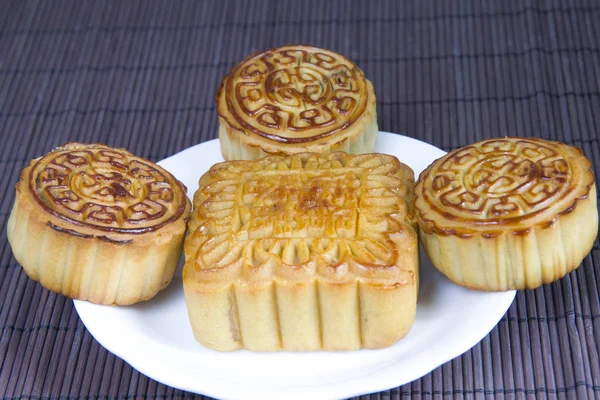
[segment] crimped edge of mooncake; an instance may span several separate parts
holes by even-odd
[[[456,284],[473,289],[485,291],[500,291],[526,289],[533,289],[561,278],[578,267],[591,250],[598,231],[598,220],[596,188],[593,183],[589,195],[584,199],[578,200],[578,204],[568,213],[560,213],[550,227],[533,227],[522,233],[505,232],[492,237],[477,235],[462,237],[454,235],[439,235],[420,230],[421,243],[434,266]]]

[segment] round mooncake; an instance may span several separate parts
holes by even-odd
[[[335,52],[310,46],[293,45],[273,49],[253,54],[234,66],[221,83],[216,98],[220,124],[219,135],[224,160],[245,159],[255,159],[272,154],[286,155],[304,152],[330,153],[336,151],[343,151],[356,154],[374,151],[378,132],[376,112],[376,100],[373,85],[353,62]]]
[[[171,281],[179,258],[191,205],[186,195],[186,188],[168,172],[152,162],[135,156],[127,151],[97,144],[69,143],[42,157],[34,160],[22,171],[20,180],[16,186],[16,198],[8,223],[8,238],[15,257],[30,278],[40,282],[45,288],[72,298],[103,304],[131,304],[151,298]]]
[[[584,257],[590,252],[598,230],[598,218],[596,190],[590,162],[579,149],[562,143],[534,138],[507,137],[482,141],[453,151],[437,160],[422,173],[415,187],[415,211],[420,229],[421,242],[435,267],[457,284],[475,289],[491,291],[532,288],[557,280],[580,265]]]

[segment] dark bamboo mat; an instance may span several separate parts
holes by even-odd
[[[538,136],[577,145],[593,160],[596,172],[600,169],[600,2],[528,1],[500,2],[460,1],[233,1],[76,1],[66,2],[14,0],[0,4],[0,176],[0,399],[67,400],[156,399],[204,398],[165,386],[148,378],[102,348],[85,329],[74,310],[72,301],[47,291],[26,277],[12,255],[6,239],[6,224],[19,171],[30,160],[67,141],[101,142],[125,148],[155,161],[195,144],[216,137],[217,127],[213,98],[218,82],[231,66],[252,51],[289,43],[309,43],[341,52],[357,62],[376,86],[380,129],[409,135],[447,150],[484,138],[505,135]],[[413,383],[363,398],[377,399],[420,398],[514,399],[533,398],[583,399],[600,397],[600,302],[599,298],[600,254],[597,244],[579,269],[557,282],[534,291],[519,292],[513,305],[494,330],[473,349]]]

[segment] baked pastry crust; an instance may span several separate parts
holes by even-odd
[[[150,161],[137,157],[125,150],[98,144],[69,143],[48,154],[32,161],[22,172],[16,187],[16,199],[9,218],[7,233],[15,257],[30,278],[39,282],[46,288],[72,298],[103,304],[127,305],[152,298],[159,290],[167,286],[171,280],[181,253],[182,244],[191,205],[186,195],[186,188],[167,171]]]
[[[257,159],[267,155],[287,155],[302,152],[328,153],[342,151],[355,154],[373,152],[378,134],[376,110],[376,100],[373,85],[356,65],[341,55],[328,50],[308,46],[291,45],[252,54],[231,69],[221,82],[216,98],[220,124],[219,135],[224,160]]]
[[[451,152],[437,160],[421,174],[415,188],[415,211],[420,229],[421,242],[432,262],[439,270],[457,284],[475,289],[493,291],[532,288],[557,280],[580,265],[584,257],[590,252],[598,231],[598,213],[596,205],[596,189],[590,162],[579,149],[562,143],[534,138],[507,137],[482,141]]]
[[[394,157],[380,154],[350,155],[343,153],[324,155],[302,153],[292,156],[271,156],[260,160],[227,162],[215,165],[200,179],[184,248],[186,260],[183,273],[183,283],[187,307],[195,338],[205,346],[224,351],[242,348],[259,351],[343,350],[388,347],[407,334],[414,320],[416,310],[418,271],[418,244],[412,212],[413,171]]]

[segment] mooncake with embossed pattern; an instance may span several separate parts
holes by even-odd
[[[415,211],[420,229],[421,241],[434,266],[457,284],[471,288],[489,291],[532,288],[557,280],[580,265],[584,257],[590,252],[598,231],[598,218],[596,190],[590,162],[579,149],[559,142],[533,138],[506,137],[486,140],[451,152],[437,160],[421,174],[415,188]]]
[[[69,143],[32,162],[22,172],[16,187],[16,198],[8,223],[7,234],[15,257],[30,278],[40,282],[45,288],[75,299],[87,300],[94,303],[127,305],[152,298],[159,291],[167,286],[172,278],[181,253],[182,244],[191,205],[186,195],[186,187],[160,166],[123,150],[97,144]]]
[[[328,50],[309,46],[291,45],[252,54],[231,69],[221,82],[216,98],[220,125],[219,136],[224,160],[255,159],[268,155],[283,155],[304,152],[330,153],[336,151],[343,151],[356,154],[374,151],[378,132],[376,110],[376,100],[373,85],[353,62],[339,54]]]
[[[197,341],[210,348],[225,351],[243,348],[259,351],[347,350],[390,346],[408,333],[415,318],[418,280],[418,246],[412,210],[413,171],[392,156],[376,154],[352,155],[337,153],[326,155],[301,153],[293,156],[270,156],[260,160],[226,162],[215,165],[200,179],[184,248],[186,260],[183,273],[184,292],[191,325]]]

